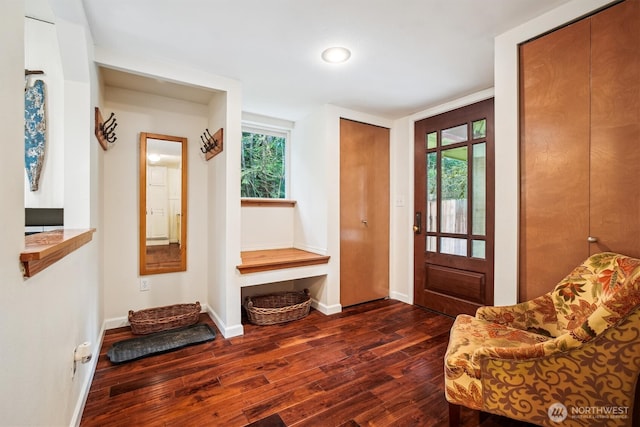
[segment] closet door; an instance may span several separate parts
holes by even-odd
[[[390,129],[345,119],[340,119],[340,303],[344,307],[383,298],[389,296],[389,156]]]
[[[520,80],[521,118],[520,162],[521,178],[520,211],[520,238],[519,299],[525,301],[549,291],[574,267],[588,257],[587,237],[589,233],[589,168],[590,106],[589,85],[590,63],[590,25],[588,20],[583,20],[520,46]]]
[[[520,49],[521,105],[521,166],[520,265],[519,300],[525,301],[547,292],[573,268],[591,254],[609,250],[640,258],[640,123],[640,25],[640,0],[627,0],[564,28],[522,45]]]
[[[590,245],[591,253],[609,250],[640,258],[640,24],[640,1],[628,0],[591,17],[591,35],[592,65],[591,72],[591,180],[590,233],[598,241]]]

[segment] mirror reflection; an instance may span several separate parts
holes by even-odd
[[[187,168],[186,160],[187,138],[148,133],[140,133],[140,216],[139,220],[140,238],[140,275],[156,274],[186,270]]]

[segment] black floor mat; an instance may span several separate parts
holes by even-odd
[[[182,328],[154,333],[135,338],[129,339],[114,343],[108,351],[107,355],[110,361],[115,364],[123,363],[154,355],[173,351],[188,346],[203,343],[215,339],[216,333],[208,324],[197,324]]]

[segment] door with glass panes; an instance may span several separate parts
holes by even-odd
[[[479,306],[493,304],[494,169],[493,118],[494,103],[493,98],[415,122],[415,196],[414,243],[414,303],[452,316],[462,313],[474,314]]]

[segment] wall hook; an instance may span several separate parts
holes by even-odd
[[[115,114],[112,112],[109,117],[105,122],[99,108],[95,106],[95,134],[100,144],[105,151],[116,142],[117,138],[115,132],[117,125]]]
[[[209,160],[218,154],[223,151],[223,129],[221,128],[212,135],[207,127],[204,133],[200,136],[202,144],[201,148],[201,152],[205,154],[206,160]]]

